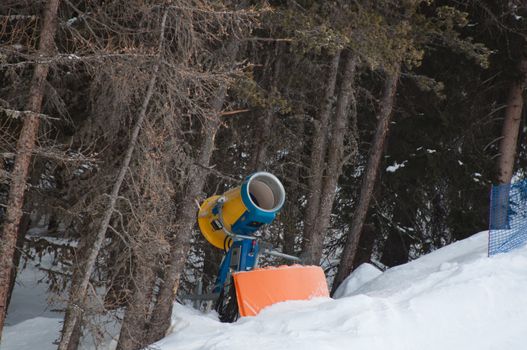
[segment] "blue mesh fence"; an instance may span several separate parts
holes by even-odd
[[[489,223],[489,255],[506,252],[523,245],[527,242],[527,180],[523,180],[512,184],[505,184],[493,186],[491,192],[490,214]]]

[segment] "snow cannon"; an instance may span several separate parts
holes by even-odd
[[[233,322],[240,316],[253,316],[266,307],[282,301],[295,300],[305,300],[314,297],[329,297],[324,271],[318,266],[307,266],[297,265],[302,261],[297,257],[275,250],[270,243],[262,242],[255,234],[263,225],[272,223],[285,202],[285,189],[277,177],[267,172],[257,172],[245,178],[240,186],[229,190],[223,194],[210,197],[203,202],[198,213],[198,223],[203,236],[214,246],[224,250],[224,255],[214,284],[210,293],[193,297],[194,300],[214,300],[221,322]],[[257,268],[260,254],[264,254],[295,262],[295,265],[263,268]]]
[[[276,176],[267,172],[257,172],[245,178],[241,186],[229,190],[222,195],[217,195],[207,198],[200,207],[198,218],[199,227],[202,233],[209,243],[220,249],[228,250],[232,244],[235,237],[243,239],[253,235],[262,225],[269,224],[273,221],[285,202],[285,191],[283,185]]]

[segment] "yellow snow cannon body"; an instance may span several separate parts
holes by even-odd
[[[199,228],[206,239],[217,248],[228,250],[232,242],[232,236],[236,235],[242,238],[254,234],[262,225],[272,223],[285,201],[285,191],[283,186],[276,176],[266,172],[258,172],[247,177],[243,182],[241,186],[231,189],[220,196],[216,195],[208,198],[202,203],[198,216]]]

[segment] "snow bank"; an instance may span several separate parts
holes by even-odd
[[[367,263],[364,263],[357,268],[352,274],[345,279],[335,292],[333,296],[336,299],[351,295],[354,292],[367,283],[381,275],[382,273],[379,269],[372,265]]]
[[[175,305],[173,325],[168,336],[154,345],[163,350],[190,349],[270,349],[307,350],[311,349],[396,350],[494,349],[521,350],[527,348],[527,247],[510,253],[487,258],[487,233],[483,232],[463,241],[458,242],[404,265],[390,269],[380,275],[367,267],[362,268],[348,279],[339,299],[320,298],[309,301],[294,301],[277,304],[262,311],[258,316],[243,318],[233,324],[221,324],[213,314],[205,315],[181,305]]]

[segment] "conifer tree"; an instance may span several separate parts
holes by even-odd
[[[41,62],[35,65],[29,93],[25,111],[21,113],[24,119],[23,125],[17,143],[17,153],[11,177],[9,196],[7,204],[7,210],[0,242],[0,339],[7,310],[7,299],[13,268],[12,264],[16,242],[19,232],[19,228],[30,163],[38,134],[46,82],[49,68],[49,63]],[[41,59],[48,59],[53,54],[57,12],[60,0],[51,0],[46,3],[43,13],[38,52]]]

